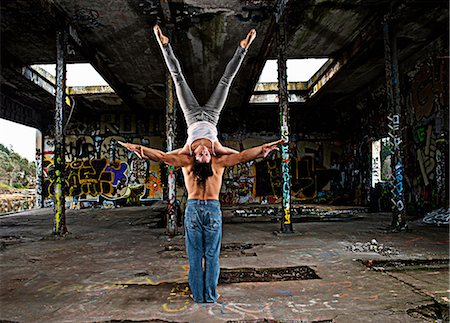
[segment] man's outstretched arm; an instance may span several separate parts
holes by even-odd
[[[250,161],[258,158],[262,158],[267,156],[271,151],[275,150],[279,150],[278,145],[284,143],[284,139],[281,139],[276,141],[268,143],[255,147],[245,150],[237,154],[225,155],[218,158],[218,163],[225,167],[229,166],[233,166],[239,163]]]
[[[218,141],[214,143],[214,152],[216,156],[233,154],[237,154],[240,152],[236,150],[229,147],[224,146],[219,142]]]
[[[179,167],[187,166],[190,162],[190,157],[186,155],[176,154],[172,154],[166,153],[160,150],[154,149],[149,147],[145,147],[141,145],[129,143],[126,143],[119,141],[119,145],[120,144],[129,150],[136,153],[140,158],[147,158],[153,161],[158,162],[163,162],[169,165]]]

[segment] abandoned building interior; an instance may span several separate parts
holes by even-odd
[[[1,2],[1,118],[36,128],[36,197],[32,210],[0,217],[1,255],[0,322],[448,322],[449,290],[449,4],[447,0],[210,0],[16,0]],[[186,143],[186,124],[177,101],[175,88],[151,28],[157,23],[168,36],[198,103],[206,103],[240,40],[253,28],[258,32],[233,83],[218,125],[220,143],[239,151],[279,139],[285,140],[277,153],[225,169],[220,197],[224,221],[219,288],[221,299],[213,304],[196,304],[189,298],[188,263],[184,247],[183,211],[188,198],[180,168],[140,158],[119,145],[119,140],[171,152]],[[73,86],[65,84],[68,67],[89,63],[108,84]],[[307,79],[289,79],[296,61],[322,58],[323,64]],[[274,64],[273,80],[264,82],[260,77],[267,64]],[[41,67],[53,63],[54,75]]]

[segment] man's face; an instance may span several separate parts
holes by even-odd
[[[202,144],[195,148],[194,153],[196,161],[200,163],[209,163],[211,160],[211,154],[208,148]]]

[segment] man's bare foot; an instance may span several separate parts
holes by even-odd
[[[245,49],[248,49],[250,45],[256,37],[256,31],[255,29],[251,29],[247,35],[246,38],[241,40],[240,42],[240,46]]]
[[[169,42],[169,38],[164,35],[163,34],[160,27],[156,24],[153,28],[154,33],[159,43],[163,45],[167,45]]]

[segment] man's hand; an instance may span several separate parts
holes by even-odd
[[[218,158],[217,161],[219,165],[224,167],[233,166],[239,163],[246,162],[259,158],[266,157],[271,151],[280,149],[276,146],[285,142],[283,139],[281,139],[276,141],[268,143],[255,147],[244,150],[237,154],[223,155]]]
[[[279,144],[283,144],[285,140],[281,139],[270,143],[267,143],[262,146],[262,153],[264,158],[268,156],[267,155],[272,151],[275,150],[279,150],[278,145]]]
[[[143,147],[140,145],[130,143],[126,143],[119,141],[118,142],[118,143],[129,150],[133,152],[140,158],[149,158],[144,154],[143,150]]]

